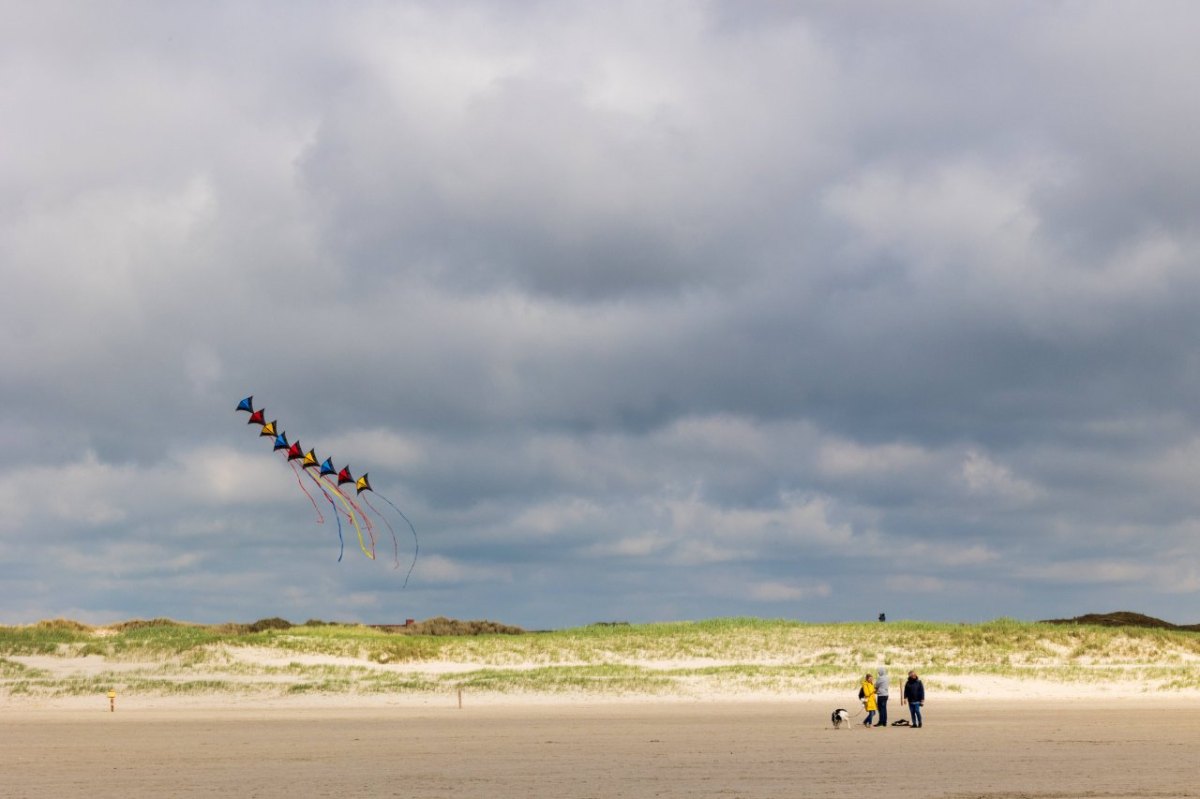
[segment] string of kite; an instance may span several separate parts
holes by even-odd
[[[387,515],[372,505],[366,492],[374,494],[407,524],[412,533],[414,544],[413,556],[402,586],[406,586],[415,565],[419,551],[419,542],[414,525],[397,505],[374,490],[366,472],[356,479],[347,465],[338,471],[330,457],[320,461],[313,448],[304,452],[299,441],[289,442],[286,433],[279,428],[277,420],[267,421],[265,409],[254,409],[253,394],[239,401],[236,411],[249,413],[248,424],[260,426],[259,435],[273,440],[273,451],[283,452],[296,477],[297,483],[312,504],[317,516],[317,523],[324,524],[325,518],[317,499],[305,483],[305,477],[315,487],[319,496],[327,502],[337,525],[339,544],[338,563],[342,560],[345,546],[342,523],[343,517],[355,531],[359,548],[368,559],[376,560],[376,522],[381,523],[388,531],[393,541],[395,568],[399,569],[399,545],[395,530]],[[348,485],[353,486],[355,492],[342,488]],[[371,513],[363,511],[364,505]]]

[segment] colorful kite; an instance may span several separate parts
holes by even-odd
[[[355,479],[348,466],[336,470],[330,457],[321,462],[312,448],[304,452],[299,441],[289,442],[286,433],[279,429],[277,420],[266,421],[264,409],[254,409],[252,395],[240,401],[235,410],[247,412],[250,416],[248,424],[260,425],[260,437],[272,438],[274,451],[282,451],[296,475],[297,482],[314,507],[318,523],[324,523],[324,517],[316,500],[305,485],[304,476],[311,481],[331,507],[338,529],[340,563],[344,552],[342,525],[343,515],[355,530],[361,551],[370,559],[375,560],[376,541],[372,519],[359,504],[359,498],[389,531],[393,540],[395,555],[395,568],[399,568],[398,541],[393,527],[385,514],[380,512],[362,493],[368,491],[387,504],[410,527],[414,540],[414,554],[402,587],[406,586],[415,565],[419,549],[419,543],[415,528],[406,515],[391,501],[374,491],[366,473]],[[348,483],[356,488],[355,494],[341,488]]]

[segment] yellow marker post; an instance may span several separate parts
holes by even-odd
[[[115,712],[115,700],[117,696],[116,692],[114,690],[110,690],[107,694],[110,702],[110,712]]]

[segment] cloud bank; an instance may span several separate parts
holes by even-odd
[[[276,616],[384,622],[442,614],[541,627],[747,614],[812,619],[1052,617],[1127,607],[1184,623],[1200,620],[1198,387],[1200,157],[1191,141],[1200,107],[1187,99],[1200,59],[1189,37],[1200,11],[1172,2],[1147,15],[1123,3],[887,6],[794,6],[756,2],[478,3],[232,4],[3,7],[0,31],[0,263],[6,288],[0,294],[0,624],[64,615],[95,623],[151,614],[206,622]],[[232,407],[250,392],[292,437],[364,472],[417,523],[423,553],[407,589],[389,557],[337,559],[336,530],[316,520],[291,471]]]

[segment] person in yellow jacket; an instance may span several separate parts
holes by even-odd
[[[878,708],[877,704],[875,688],[872,675],[867,673],[859,691],[867,713],[866,718],[863,723],[863,727],[870,728],[873,726],[874,715]]]

